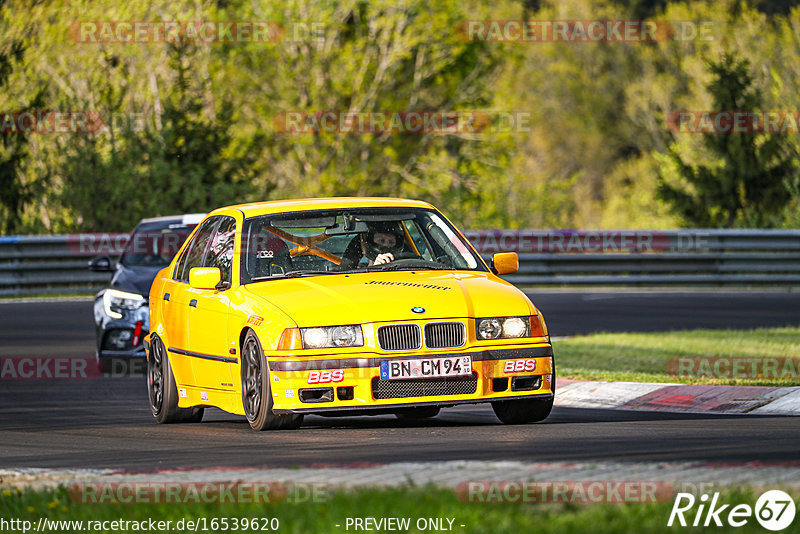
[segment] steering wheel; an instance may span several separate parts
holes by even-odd
[[[426,261],[420,256],[412,252],[401,252],[393,255],[394,259],[391,261],[394,262],[412,260],[421,260]]]

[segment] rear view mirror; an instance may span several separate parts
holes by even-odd
[[[346,229],[344,224],[340,223],[332,227],[325,230],[325,235],[332,236],[367,233],[369,230],[367,223],[360,221],[355,221],[350,223]]]
[[[110,272],[114,270],[114,263],[109,256],[104,255],[100,256],[97,256],[88,261],[88,269],[92,271],[99,272]]]
[[[217,289],[221,280],[221,272],[219,268],[213,267],[197,267],[191,269],[189,275],[189,282],[191,287],[197,289]]]
[[[517,253],[513,252],[507,253],[498,253],[493,255],[492,262],[494,268],[498,275],[509,274],[517,272],[519,268],[519,261]]]

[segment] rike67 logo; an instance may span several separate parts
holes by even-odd
[[[667,526],[679,525],[685,527],[690,525],[695,526],[740,527],[745,525],[754,517],[762,527],[771,531],[782,531],[791,525],[795,517],[796,511],[795,503],[790,495],[780,490],[769,490],[762,494],[757,500],[754,508],[747,504],[740,504],[720,503],[720,492],[715,492],[711,498],[708,494],[702,494],[698,500],[691,493],[678,493],[668,520]]]

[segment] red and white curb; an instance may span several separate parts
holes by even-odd
[[[653,383],[576,381],[558,380],[555,405],[563,407],[628,409],[658,411],[739,414],[788,415],[800,415],[800,387],[725,386],[715,385],[696,385]]]

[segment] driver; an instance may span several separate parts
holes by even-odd
[[[404,247],[404,234],[398,223],[382,223],[371,228],[366,237],[365,244],[365,255],[370,261],[370,265],[378,265],[388,263],[394,260],[396,255],[402,251]]]
[[[403,251],[405,242],[405,235],[399,222],[379,222],[370,226],[369,231],[354,238],[345,250],[341,267],[346,268],[351,268],[357,265],[361,257],[366,257],[369,261],[369,266],[385,264],[395,260],[396,256]]]

